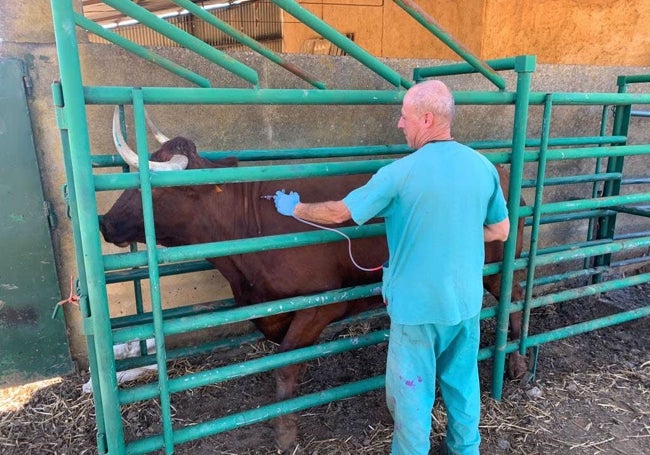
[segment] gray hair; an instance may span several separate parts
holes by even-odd
[[[407,95],[415,108],[420,114],[431,112],[436,116],[446,118],[451,123],[455,113],[455,105],[453,96],[450,90],[442,81],[436,80],[429,80],[415,85],[408,90]]]

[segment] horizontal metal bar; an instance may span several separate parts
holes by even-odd
[[[185,273],[189,273],[208,270],[212,270],[213,268],[212,264],[205,260],[159,266],[160,276],[170,276]],[[147,267],[138,268],[129,270],[122,270],[105,274],[106,284],[111,284],[132,281],[138,279],[149,279],[149,271]]]
[[[205,151],[199,152],[200,156],[213,161],[227,157],[235,157],[242,161],[259,161],[285,159],[297,159],[347,157],[362,157],[380,155],[405,154],[414,151],[406,144],[388,144],[382,145],[331,147],[301,148],[233,150]],[[564,146],[610,144],[625,144],[626,136],[595,136],[593,137],[578,137],[556,138],[549,140],[549,146]],[[103,167],[122,166],[126,164],[119,154],[109,155],[91,155],[93,167]],[[499,141],[469,141],[466,145],[477,150],[496,149],[508,149],[512,147],[512,142],[504,139]],[[540,146],[540,139],[528,138],[525,145],[527,148]]]
[[[646,208],[636,207],[613,206],[608,208],[617,212],[631,214],[644,217],[650,217],[650,209]]]
[[[380,155],[404,154],[413,150],[406,144],[383,145],[305,148],[232,150],[216,151],[200,151],[199,156],[214,161],[229,157],[235,157],[241,161],[256,161],[279,160],[325,158],[348,157],[368,157]],[[126,164],[119,154],[114,155],[92,155],[93,166],[100,167],[122,166]]]
[[[461,63],[451,64],[431,67],[414,68],[413,77],[415,81],[420,81],[426,78],[454,75],[478,73],[478,69],[466,62]],[[487,60],[484,62],[494,70],[498,71],[509,70],[514,70],[515,62],[515,58],[513,57],[499,59]]]
[[[587,269],[573,270],[563,273],[552,275],[541,276],[534,279],[533,286],[542,286],[562,281],[580,278],[585,278],[608,271],[610,267],[604,266]]]
[[[604,145],[625,144],[627,140],[627,136],[581,136],[577,137],[565,137],[549,138],[548,143],[548,147],[587,145]],[[512,149],[512,140],[490,140],[488,141],[469,141],[464,144],[470,147],[478,150],[495,149]],[[536,148],[541,146],[541,140],[538,138],[526,138],[525,145],[526,148]]]
[[[321,357],[332,355],[385,342],[388,340],[388,330],[381,330],[358,336],[343,338],[306,347],[284,352],[269,355],[259,358],[186,375],[179,378],[169,378],[169,393],[177,393],[190,389],[219,383],[246,376],[275,369],[286,365],[304,362]],[[120,404],[126,404],[154,398],[159,394],[157,382],[118,391]]]
[[[229,298],[215,301],[189,305],[163,310],[163,319],[167,320],[175,318],[182,318],[188,316],[219,311],[235,307],[235,302],[233,298]],[[128,327],[140,324],[149,324],[153,322],[153,318],[150,312],[117,317],[111,319],[111,328],[116,329]]]
[[[553,106],[564,105],[613,105],[611,106],[638,104],[650,104],[650,94],[617,93],[561,92],[553,92]],[[540,92],[531,92],[529,104],[533,105],[537,104],[539,105],[543,104],[548,94]]]
[[[545,216],[540,219],[540,224],[551,224],[561,222],[567,222],[572,221],[592,218],[614,214],[614,212],[607,210],[593,210],[589,211],[574,212],[558,215]],[[532,226],[532,220],[530,217],[526,217],[525,226]]]
[[[630,114],[633,117],[650,117],[650,111],[636,110],[632,110]]]
[[[549,186],[569,184],[585,183],[594,182],[616,180],[620,179],[622,177],[622,173],[618,172],[611,172],[613,173],[590,174],[568,176],[566,177],[555,177],[544,179],[544,185]],[[535,187],[537,183],[537,179],[527,179],[522,181],[522,187],[526,188]]]
[[[642,74],[638,75],[627,75],[619,76],[617,82],[618,85],[622,85],[632,83],[645,83],[650,82],[650,74]]]
[[[622,234],[618,234],[614,235],[613,239],[618,240],[641,237],[650,236],[650,231],[639,231],[630,233]]]
[[[174,431],[174,444],[179,444],[267,420],[272,417],[295,412],[334,401],[355,396],[375,390],[383,388],[385,383],[385,377],[382,375],[358,381],[284,401],[274,403],[221,418],[192,425]],[[163,447],[163,439],[161,435],[150,437],[129,443],[126,447],[128,455],[137,455],[152,452]]]
[[[606,158],[619,156],[638,155],[645,155],[650,154],[650,144],[637,145],[606,146],[598,147],[571,148],[561,149],[551,149],[546,152],[547,161],[557,161],[573,159],[598,158]],[[505,164],[510,162],[512,153],[509,151],[505,152],[497,152],[487,153],[485,156],[489,158],[492,163],[499,164]],[[524,151],[524,162],[538,162],[540,153],[539,151]]]
[[[643,177],[643,178],[639,177],[637,178],[627,178],[622,180],[621,183],[623,185],[644,184],[646,184],[650,183],[650,178]]]
[[[649,316],[650,314],[650,306],[637,309],[618,313],[612,315],[603,317],[564,327],[539,334],[529,336],[526,341],[526,348],[532,347],[553,341],[589,332],[606,327],[623,323]]]
[[[535,298],[531,300],[531,308],[536,308],[550,304],[559,303],[581,297],[591,296],[606,292],[646,283],[650,281],[650,273],[646,273],[619,279],[601,282],[582,287],[570,289],[547,295]],[[513,303],[512,308],[516,310],[523,308],[523,304],[519,303]]]
[[[166,359],[170,360],[208,353],[216,351],[239,347],[245,344],[251,344],[263,340],[264,336],[259,332],[253,332],[240,336],[220,339],[209,343],[173,349],[166,349]],[[156,354],[125,358],[115,361],[116,371],[123,371],[129,369],[152,365],[156,363]]]
[[[582,248],[586,248],[601,245],[607,245],[611,243],[613,239],[606,238],[602,239],[597,239],[587,240],[579,242],[556,245],[544,248],[538,249],[538,255],[545,255],[552,254],[569,250],[574,250]],[[528,252],[524,252],[526,253],[522,253],[522,257],[528,257]]]
[[[258,252],[291,247],[305,246],[314,244],[341,241],[341,236],[329,231],[310,231],[235,240],[166,248],[158,248],[158,264],[164,264],[184,261]],[[105,271],[144,266],[148,263],[145,251],[132,252],[103,255]],[[383,223],[375,223],[362,226],[343,227],[338,229],[352,239],[385,235],[385,228]]]
[[[367,160],[320,163],[304,163],[295,165],[255,166],[240,168],[196,169],[179,171],[151,172],[151,187],[193,184],[212,184],[234,182],[276,180],[294,178],[298,175],[302,178],[327,175],[338,175],[372,173],[395,160],[383,159],[381,160]],[[594,147],[575,149],[554,149],[547,152],[548,160],[561,160],[594,157],[619,156],[643,154],[650,154],[650,146],[646,145],[613,147]],[[112,173],[95,175],[95,190],[100,191],[133,188],[139,186],[139,173]],[[501,153],[489,153],[485,156],[495,163],[507,163],[510,159],[510,152]],[[538,152],[525,152],[524,161],[536,161],[538,157]]]
[[[546,254],[537,256],[536,261],[538,265],[547,265],[559,262],[564,262],[604,254],[614,253],[641,248],[645,248],[650,246],[650,237],[641,237],[643,238],[629,239],[619,241],[615,241],[604,244],[596,245]]]
[[[610,209],[616,206],[627,204],[633,204],[650,201],[650,192],[648,193],[638,193],[627,195],[612,196],[599,198],[575,200],[543,204],[540,208],[540,214],[560,213],[587,209],[606,208]],[[524,206],[520,208],[519,216],[532,216],[534,208],[529,206]]]
[[[641,257],[631,258],[614,262],[611,263],[611,267],[621,267],[630,265],[634,264],[638,264],[648,262],[650,262],[650,257],[648,256],[639,256]]]
[[[144,104],[197,104],[253,105],[262,104],[293,105],[319,105],[323,104],[352,105],[400,105],[405,92],[401,90],[318,90],[242,88],[203,88],[171,87],[141,87]],[[553,93],[553,105],[617,105],[650,104],[650,94],[606,93],[567,93]],[[131,104],[132,87],[118,86],[84,86],[84,95],[86,104]],[[495,92],[479,91],[453,91],[456,105],[513,105],[516,98],[516,93],[504,91]],[[531,92],[529,105],[543,105],[548,94],[542,92]]]
[[[543,344],[551,341],[555,341],[609,326],[615,325],[650,316],[650,306],[638,309],[620,313],[576,324],[535,335],[529,335],[526,340],[525,349]],[[520,340],[515,340],[508,343],[503,352],[510,353],[519,350],[519,346]],[[486,359],[492,356],[491,352],[494,348],[483,348],[490,354],[482,359],[479,355],[479,360]]]
[[[197,346],[176,349],[167,351],[167,358],[171,359],[212,352],[217,350],[221,350],[239,347],[247,343],[253,343],[264,339],[264,335],[257,331],[252,332],[238,337],[230,337]],[[365,311],[334,322],[328,325],[329,330],[336,330],[348,326],[352,323],[367,321],[381,317],[385,317],[387,313],[385,308],[381,307],[376,309]],[[155,363],[155,355],[145,355],[116,361],[117,370],[119,370],[150,365]]]
[[[650,236],[645,237],[615,241],[604,239],[586,242],[590,246],[571,246],[563,245],[549,248],[539,251],[544,253],[536,255],[536,265],[546,265],[579,259],[641,248],[645,248],[650,246]],[[501,261],[484,265],[483,274],[486,275],[498,273],[501,267]],[[514,270],[520,270],[528,267],[528,259],[524,257],[514,260]]]
[[[381,294],[381,283],[372,284],[333,290],[308,296],[299,296],[219,311],[193,315],[189,315],[181,319],[174,319],[167,321],[164,326],[164,334],[169,335],[204,329],[282,313],[334,303],[377,295]],[[125,327],[113,330],[113,343],[124,343],[136,339],[145,339],[153,337],[153,327],[150,323],[145,325]]]
[[[237,183],[253,181],[264,181],[340,175],[361,174],[372,174],[382,167],[394,161],[393,159],[383,159],[381,160],[368,160],[316,163],[307,163],[284,165],[196,169],[176,171],[150,171],[150,181],[152,187],[187,185],[196,185],[230,183]],[[122,173],[100,174],[94,176],[95,186],[96,191],[101,191],[134,188],[139,187],[139,173]]]
[[[145,104],[176,104],[209,105],[213,104],[230,105],[400,105],[405,92],[394,90],[347,90],[283,89],[203,88],[199,89],[180,87],[142,87],[142,92]],[[85,86],[84,93],[86,103],[92,105],[97,104],[102,105],[131,104],[132,87],[106,86]]]
[[[577,159],[633,155],[645,155],[650,154],[650,144],[643,144],[641,145],[628,145],[614,146],[592,147],[561,149],[552,149],[547,151],[547,160],[556,160]],[[539,157],[539,152],[525,152],[525,161],[538,161]]]
[[[629,277],[596,283],[581,287],[566,290],[534,298],[530,300],[530,308],[537,308],[552,304],[560,303],[578,298],[596,295],[602,293],[650,282],[650,273],[646,273]],[[482,309],[481,314],[481,319],[495,317],[497,306],[490,307]],[[509,308],[509,312],[523,311],[524,301],[518,301],[510,304]],[[645,307],[650,311],[650,306]]]

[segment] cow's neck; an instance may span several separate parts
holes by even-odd
[[[259,188],[260,182],[246,182],[223,185],[220,192],[215,195],[212,216],[210,216],[214,224],[209,228],[211,232],[208,239],[202,239],[195,243],[233,240],[256,237],[262,235],[262,224],[260,212]],[[257,264],[256,260],[251,260],[250,254],[236,255],[210,259],[211,264],[223,274],[230,284],[236,301],[240,304],[254,303],[251,298],[251,290],[254,286],[257,269],[251,264]]]

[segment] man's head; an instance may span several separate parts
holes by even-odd
[[[451,127],[455,110],[453,97],[450,90],[443,82],[436,80],[430,80],[415,85],[408,90],[404,97],[400,118],[397,127],[403,130],[408,145],[415,149],[419,148],[430,141],[451,139]]]

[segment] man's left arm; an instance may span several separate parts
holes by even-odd
[[[509,235],[510,226],[510,222],[508,217],[500,222],[488,225],[484,225],[483,229],[484,231],[484,241],[487,242],[499,241],[503,242],[506,241]]]

